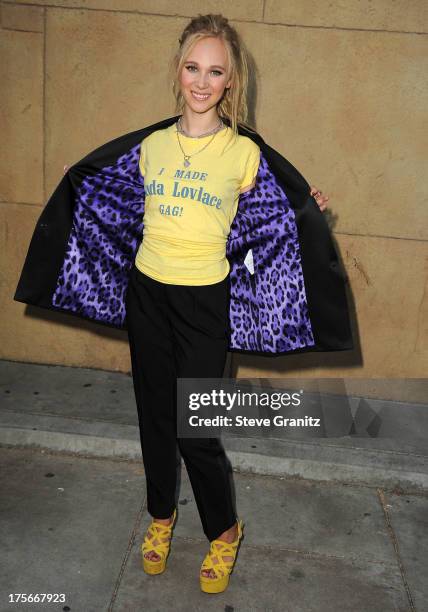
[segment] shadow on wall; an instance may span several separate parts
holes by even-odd
[[[276,355],[288,358],[273,361],[272,355],[260,356],[235,353],[231,356],[230,363],[226,369],[229,376],[236,377],[237,372],[240,365],[247,367],[288,375],[294,370],[301,371],[310,368],[321,368],[360,367],[362,363],[361,343],[359,335],[355,304],[349,283],[346,288],[353,335],[355,347],[352,351],[338,351],[300,354],[298,352],[287,355]],[[79,318],[73,317],[66,313],[43,310],[37,307],[27,305],[23,315],[74,329],[89,331],[104,338],[127,342],[128,338],[126,330],[121,330],[109,327]],[[248,104],[248,121],[257,129],[255,120],[258,94],[258,71],[256,63],[252,55],[248,51],[249,71]],[[323,214],[332,233],[337,222],[338,215],[327,209]],[[345,269],[337,242],[332,234],[334,245],[339,258],[339,267],[345,275]],[[268,361],[264,357],[269,357]]]

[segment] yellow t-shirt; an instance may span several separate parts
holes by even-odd
[[[204,285],[219,282],[227,276],[230,266],[226,256],[226,244],[232,222],[237,211],[239,193],[252,184],[257,173],[260,159],[260,148],[252,139],[238,134],[235,140],[231,128],[227,126],[215,134],[199,138],[187,137],[179,133],[180,143],[186,155],[190,155],[190,166],[184,166],[184,156],[177,138],[176,123],[167,128],[155,131],[142,141],[139,167],[145,182],[145,204],[143,238],[136,255],[135,264],[143,273],[164,283],[186,285]]]

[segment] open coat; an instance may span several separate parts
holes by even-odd
[[[307,351],[330,351],[352,349],[353,345],[346,292],[347,276],[340,264],[327,223],[310,191],[309,184],[291,163],[266,143],[260,135],[239,126],[239,133],[252,139],[260,146],[261,156],[255,187],[241,196],[227,243],[226,254],[230,264],[229,350],[270,356]],[[179,118],[174,116],[110,141],[90,153],[68,170],[43,209],[35,228],[14,297],[17,301],[71,314],[105,325],[126,329],[125,297],[130,273],[142,235],[145,199],[144,180],[139,170],[139,155],[142,140],[155,130],[166,128]]]

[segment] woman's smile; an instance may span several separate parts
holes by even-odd
[[[196,92],[192,91],[191,92],[193,97],[198,100],[201,101],[205,100],[212,94],[200,94]]]

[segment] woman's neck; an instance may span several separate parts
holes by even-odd
[[[181,117],[180,122],[182,128],[190,137],[196,137],[207,132],[214,129],[219,125],[220,119],[215,108],[213,113],[204,113],[202,114],[194,113],[185,108]]]

